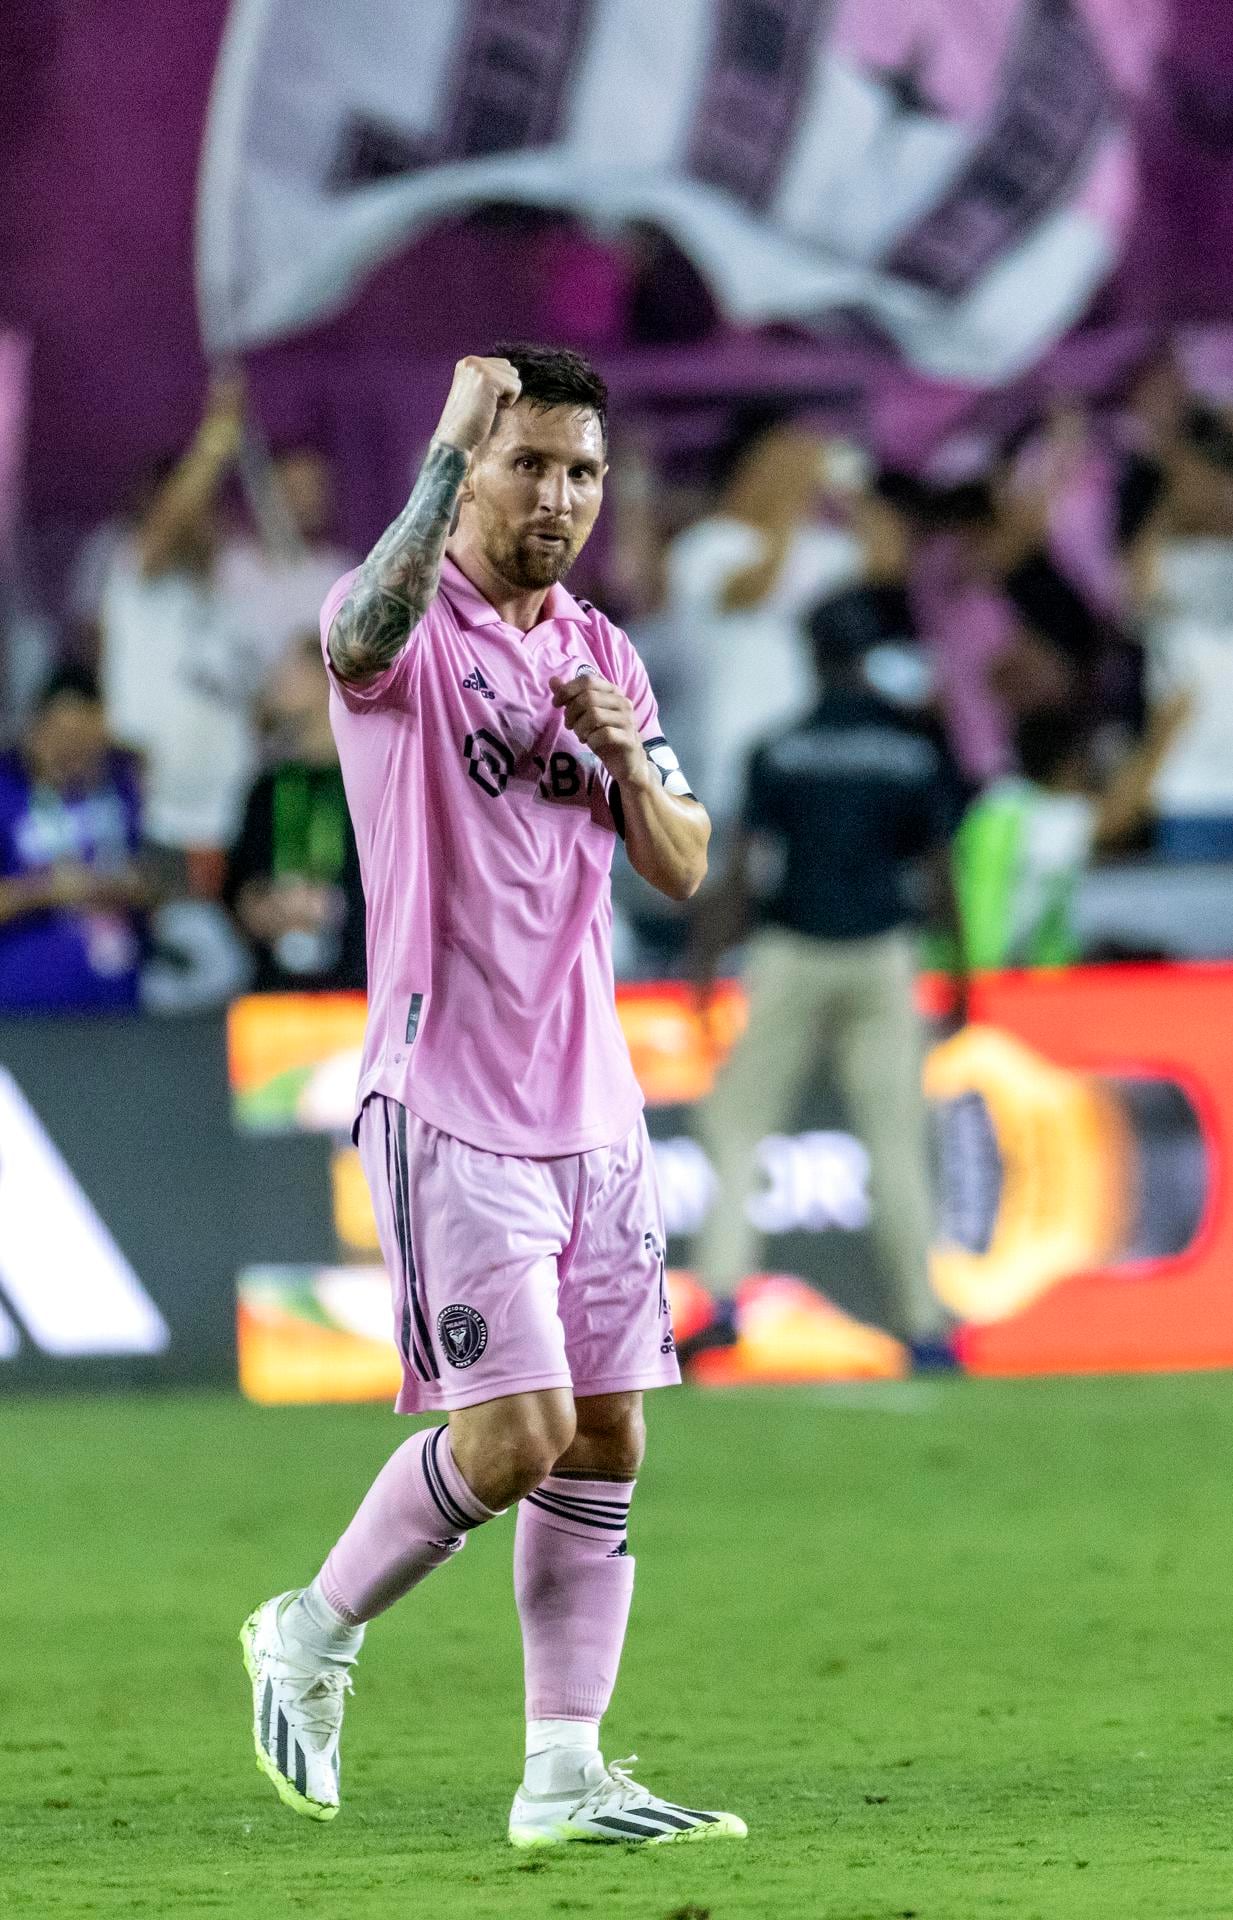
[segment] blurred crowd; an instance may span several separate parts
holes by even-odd
[[[813,431],[806,415],[733,406],[726,441],[686,483],[664,471],[635,414],[615,431],[606,522],[574,583],[630,629],[658,693],[665,732],[716,823],[712,881],[689,920],[616,871],[619,972],[692,974],[703,985],[738,946],[768,929],[817,951],[893,936],[963,979],[972,968],[1063,964],[1085,953],[1073,905],[1087,869],[1112,855],[1168,865],[1233,861],[1233,424],[1166,356],[1144,369],[1115,406],[1064,405],[998,444],[974,434],[946,442],[918,471],[879,469],[860,446]],[[333,543],[330,472],[312,446],[262,447],[238,376],[216,382],[191,445],[144,477],[127,512],[95,530],[76,555],[57,654],[11,724],[0,764],[0,1010],[201,1009],[243,990],[363,986],[363,904],[356,855],[330,731],[316,620],[328,587],[356,559]]]

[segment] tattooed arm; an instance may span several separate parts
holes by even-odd
[[[468,356],[458,363],[446,405],[407,506],[371,550],[332,623],[328,641],[331,664],[342,681],[359,684],[386,670],[396,659],[437,592],[446,544],[472,452],[490,434],[499,406],[512,404],[520,390],[519,377],[509,361]]]

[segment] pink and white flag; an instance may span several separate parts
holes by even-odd
[[[576,0],[233,0],[208,125],[200,182],[198,248],[201,319],[208,349],[217,354],[287,334],[343,307],[360,277],[434,219],[484,201],[567,208],[600,225],[640,219],[662,225],[693,260],[734,322],[829,325],[840,312],[858,312],[892,339],[911,363],[939,377],[997,384],[1030,366],[1079,316],[1116,261],[1137,193],[1128,108],[1148,83],[1161,33],[1161,0]]]

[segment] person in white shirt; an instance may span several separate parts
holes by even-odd
[[[191,889],[213,897],[221,884],[224,852],[235,838],[258,757],[257,711],[261,695],[298,634],[314,624],[328,588],[350,562],[325,539],[329,491],[324,463],[307,448],[294,448],[272,464],[264,459],[246,425],[244,382],[235,375],[214,382],[200,428],[186,452],[158,481],[131,528],[115,541],[103,581],[100,611],[102,677],[109,722],[116,737],[142,755],[146,767],[147,833],[151,843],[186,864]],[[257,536],[228,537],[219,504],[227,480],[238,470],[258,524]]]
[[[666,553],[666,607],[678,649],[688,658],[699,699],[697,736],[703,749],[696,778],[718,834],[730,823],[739,805],[744,765],[753,744],[808,706],[814,685],[803,618],[822,598],[857,579],[864,569],[863,545],[854,530],[824,523],[819,514],[828,480],[826,447],[816,436],[793,426],[776,425],[762,432],[740,456],[713,512],[677,536]]]
[[[241,447],[241,470],[257,524],[255,533],[231,537],[222,544],[216,573],[223,597],[255,639],[265,682],[287,661],[304,629],[315,630],[322,604],[337,579],[355,563],[355,558],[329,539],[330,504],[329,470],[323,456],[308,444],[294,444],[276,453],[268,465]]]
[[[218,498],[225,478],[236,460],[243,432],[243,390],[231,379],[213,388],[203,420],[188,450],[157,485],[129,533],[117,543],[104,579],[100,611],[102,683],[110,729],[120,742],[141,754],[146,768],[146,834],[153,846],[188,860],[190,882],[209,892],[221,877],[222,852],[238,826],[240,807],[256,761],[252,709],[261,679],[258,648],[220,589],[216,568],[220,541]]]

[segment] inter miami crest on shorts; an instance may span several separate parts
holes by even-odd
[[[485,1321],[478,1311],[464,1304],[451,1304],[442,1310],[437,1319],[437,1330],[442,1349],[449,1364],[459,1369],[470,1367],[484,1354],[488,1340],[488,1329]]]

